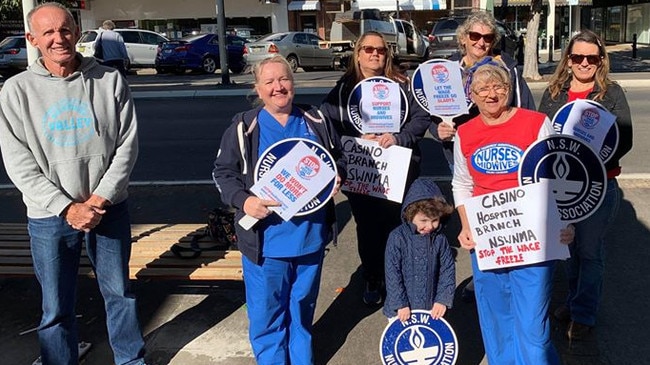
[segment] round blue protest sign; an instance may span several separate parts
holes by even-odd
[[[605,107],[595,101],[579,99],[566,104],[560,108],[553,118],[553,126],[555,130],[562,134],[572,135],[588,143],[596,137],[590,131],[596,131],[600,122],[601,124],[601,112],[610,113]],[[617,124],[614,121],[606,133],[603,140],[597,146],[591,145],[598,155],[601,160],[605,163],[612,157],[618,145],[619,139],[619,133]],[[573,124],[567,123],[570,115],[572,111],[578,102],[586,102],[592,106],[586,108],[578,115],[579,119],[575,124],[580,128],[572,128]]]
[[[348,98],[347,110],[349,119],[354,127],[362,134],[362,130],[363,120],[361,110],[363,99],[362,85],[366,82],[379,83],[373,89],[373,93],[381,97],[386,97],[387,88],[380,84],[385,83],[395,83],[395,81],[385,77],[378,76],[365,79],[355,85]],[[403,89],[400,86],[400,125],[402,125],[406,122],[408,115],[408,101],[407,96]]]
[[[303,138],[287,138],[272,145],[263,152],[257,161],[254,172],[255,183],[267,172],[284,156],[296,146],[300,142],[304,143],[328,166],[337,174],[337,168],[334,160],[328,151],[319,144],[311,140]],[[302,216],[310,214],[316,211],[325,205],[331,197],[336,184],[336,179],[333,179],[318,195],[303,207],[295,216]],[[308,160],[307,163],[299,162],[297,166],[298,174],[308,174],[313,170],[309,167],[312,165]]]
[[[573,136],[565,135],[552,135],[544,138],[531,145],[525,152],[522,158],[519,169],[519,185],[525,185],[538,182],[542,180],[548,180],[560,214],[560,218],[563,222],[570,223],[582,221],[594,213],[603,202],[607,186],[607,178],[603,162],[589,146],[581,140]]]
[[[451,108],[447,110],[430,108],[428,97],[430,93],[434,93],[436,86],[444,84],[448,87],[451,77],[453,77],[452,72],[456,72],[460,71],[460,77],[462,83],[462,70],[457,62],[441,59],[431,59],[419,65],[415,71],[411,79],[411,89],[415,99],[419,106],[430,114],[433,115],[453,117],[457,115],[466,114],[463,112],[459,112],[455,109]],[[472,104],[468,97],[463,90],[452,90],[444,95],[448,98],[460,98],[464,99],[468,109]],[[429,66],[433,64],[430,70],[430,75],[425,75],[425,70],[429,73]]]
[[[402,322],[396,318],[390,321],[382,334],[380,342],[380,354],[383,365],[452,365],[456,363],[458,355],[458,343],[456,335],[449,323],[442,319],[437,320],[432,318],[429,311],[421,310],[413,310],[410,318],[406,322]]]

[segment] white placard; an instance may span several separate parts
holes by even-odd
[[[597,153],[601,151],[606,136],[615,122],[616,116],[607,110],[600,108],[584,100],[576,100],[561,131],[562,134],[573,135],[584,141]]]
[[[401,104],[401,96],[399,84],[395,83],[369,82],[362,82],[361,114],[363,122],[361,128],[361,132],[365,134],[378,133],[396,133],[400,131],[401,120],[400,118]]]
[[[473,238],[476,243],[475,252],[479,268],[482,271],[530,264],[565,258],[569,257],[568,246],[559,242],[561,229],[567,225],[561,222],[557,206],[548,182],[541,182],[473,197],[464,203]]]
[[[392,146],[388,148],[383,148],[379,146],[378,142],[345,136],[342,139],[344,153],[347,161],[347,178],[343,185],[342,190],[386,199],[401,203],[403,198],[412,150],[399,146]]]
[[[281,206],[268,208],[275,212],[286,221],[290,219],[332,181],[335,177],[336,172],[325,163],[303,142],[299,142],[253,185],[250,190],[259,198],[277,201]]]
[[[457,62],[447,61],[448,62],[428,63],[421,65],[421,74],[423,85],[427,99],[430,114],[436,116],[446,116],[464,114],[468,114],[468,107],[462,80],[462,72],[460,66]]]

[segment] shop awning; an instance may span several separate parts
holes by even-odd
[[[396,11],[397,5],[399,3],[399,10],[409,11],[418,10],[446,10],[446,0],[352,0],[352,9],[371,9],[375,8],[381,11]]]
[[[315,11],[320,10],[320,2],[317,0],[295,0],[289,3],[287,7],[288,11]]]
[[[507,6],[526,6],[531,7],[531,0],[507,0]],[[568,0],[555,0],[555,7],[562,6],[568,6],[569,2]],[[592,0],[579,0],[577,7],[578,6],[592,6]],[[499,7],[503,5],[503,0],[494,0],[494,6]],[[542,0],[543,5],[548,6],[550,2],[547,0]]]

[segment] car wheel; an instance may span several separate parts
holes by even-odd
[[[289,64],[291,67],[292,72],[296,73],[298,66],[299,66],[297,57],[293,55],[289,55],[286,59]]]
[[[211,56],[208,56],[203,59],[202,64],[202,68],[203,72],[210,74],[215,72],[218,67],[218,65],[215,59]]]

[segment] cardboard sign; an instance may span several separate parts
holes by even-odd
[[[563,106],[558,111],[553,118],[553,126],[556,131],[561,134],[570,135],[574,136],[582,140],[596,152],[603,162],[607,162],[613,155],[618,145],[619,135],[618,127],[616,123],[616,116],[610,112],[597,102],[590,100],[578,99]]]
[[[522,157],[519,166],[518,177],[520,186],[547,180],[551,187],[551,191],[560,212],[560,217],[563,222],[570,223],[582,221],[594,213],[603,202],[607,188],[607,177],[603,162],[589,146],[576,137],[565,135],[550,135],[529,146]]]
[[[345,191],[368,195],[401,203],[403,198],[412,150],[399,146],[392,146],[388,148],[383,148],[379,146],[378,142],[345,136],[342,138],[343,150],[347,160],[347,178],[341,189]]]
[[[428,311],[422,310],[412,310],[410,319],[403,323],[396,318],[390,321],[384,330],[380,342],[380,354],[383,365],[409,365],[418,364],[427,365],[431,364],[440,365],[454,365],[458,357],[458,342],[455,332],[445,319],[433,319]]]
[[[469,107],[467,99],[464,91],[462,79],[462,70],[458,62],[439,59],[433,59],[421,64],[414,73],[411,82],[413,93],[417,102],[421,107],[432,115],[442,117],[452,117],[469,113]]]
[[[334,159],[324,147],[317,143],[308,139],[300,138],[288,138],[274,144],[262,153],[256,164],[254,172],[255,182],[259,181],[267,172],[277,164],[279,160],[287,154],[296,145],[301,142],[308,146],[330,168],[336,172],[336,165]],[[324,206],[330,200],[335,187],[336,181],[332,180],[330,184],[320,191],[321,192],[303,207],[300,211],[296,213],[296,216],[301,216],[313,213]]]
[[[290,220],[293,216],[311,200],[336,177],[336,172],[331,168],[303,142],[298,142],[295,146],[258,180],[250,189],[258,198],[279,202],[281,206],[269,208],[286,221]]]
[[[464,203],[473,238],[476,243],[475,251],[479,269],[483,271],[494,269],[526,265],[569,257],[568,246],[559,242],[561,228],[567,225],[561,222],[556,204],[547,181],[473,197]]]
[[[385,77],[369,77],[358,83],[353,89],[348,98],[347,110],[350,122],[361,133],[373,133],[398,132],[400,128],[395,129],[393,123],[399,121],[400,126],[404,124],[408,117],[408,99],[403,89],[394,81]],[[367,117],[376,111],[376,116],[386,117],[390,115],[392,118],[399,109],[399,116],[397,120],[391,119],[390,125],[382,126],[386,119],[378,119],[374,122]],[[388,106],[378,96],[384,97],[389,94],[391,102],[389,110],[383,109]],[[373,100],[379,99],[379,104],[372,106]],[[399,91],[395,92],[395,85]],[[387,114],[379,114],[380,111]],[[398,94],[400,99],[396,99]],[[400,100],[398,104],[396,100]]]

